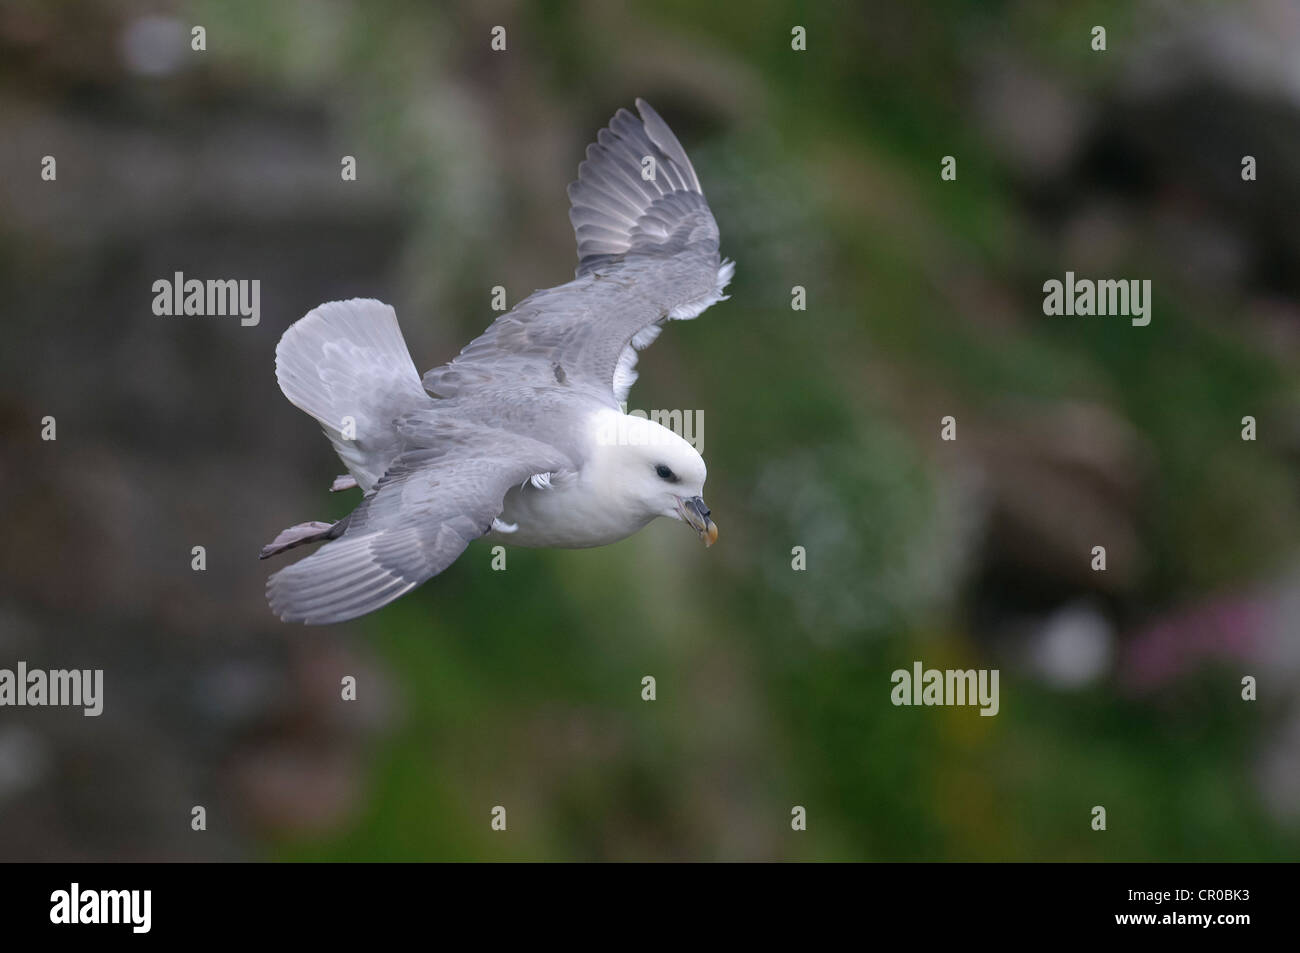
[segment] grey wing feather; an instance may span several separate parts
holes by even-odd
[[[270,576],[267,589],[270,606],[284,621],[323,624],[348,620],[380,608],[450,566],[474,539],[482,535],[500,512],[505,491],[532,474],[572,466],[572,461],[554,448],[515,433],[430,420],[426,415],[411,415],[399,423],[400,428],[434,441],[432,448],[409,450],[398,457],[380,482],[348,518],[345,531],[314,554]]]
[[[579,165],[579,179],[569,186],[570,216],[578,243],[578,277],[627,253],[666,257],[692,246],[702,255],[717,254],[719,233],[696,174],[679,141],[659,115],[643,99],[635,101],[642,119],[621,108],[587,151],[587,159]]]
[[[655,339],[664,321],[693,318],[722,297],[734,267],[718,257],[718,230],[696,174],[679,141],[649,104],[636,100],[641,119],[621,109],[589,148],[569,193],[580,262],[575,281],[535,293],[498,319],[452,362],[429,371],[423,378],[425,389],[439,396],[518,402],[521,390],[567,387],[605,405],[618,406],[635,379],[636,353]],[[653,159],[653,176],[643,175],[645,158]]]

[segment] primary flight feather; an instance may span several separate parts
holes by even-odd
[[[360,488],[364,495],[354,512],[337,523],[308,522],[288,528],[261,552],[263,558],[305,543],[326,542],[317,552],[269,577],[269,605],[283,620],[319,624],[347,620],[378,609],[449,567],[475,538],[486,537],[524,546],[578,548],[604,545],[629,536],[659,516],[683,520],[710,545],[718,534],[703,498],[705,462],[688,442],[656,422],[621,412],[635,373],[637,353],[656,338],[666,321],[693,318],[722,298],[734,266],[719,259],[718,230],[694,170],[677,138],[654,110],[638,98],[639,118],[622,108],[597,136],[568,191],[579,259],[575,280],[535,293],[498,319],[449,363],[418,376],[391,307],[369,298],[327,303],[311,311],[285,331],[276,350],[277,379],[288,400],[319,421],[350,474],[335,481],[334,489]]]

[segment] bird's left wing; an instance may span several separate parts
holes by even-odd
[[[534,474],[573,466],[568,457],[552,447],[525,436],[495,429],[424,419],[411,414],[397,423],[412,438],[411,445],[431,447],[401,453],[374,489],[349,516],[344,533],[312,555],[270,576],[267,589],[270,606],[284,621],[323,624],[347,620],[378,609],[449,567],[474,539],[484,534],[501,511],[505,491]]]
[[[636,353],[654,340],[667,320],[694,318],[722,297],[734,266],[719,259],[717,227],[691,163],[670,128],[646,102],[637,99],[639,118],[621,109],[592,144],[568,193],[580,260],[575,281],[534,293],[494,323],[453,361],[424,375],[425,389],[441,397],[477,396],[500,403],[518,400],[522,388],[562,386],[585,388],[599,402],[617,407],[635,380]]]

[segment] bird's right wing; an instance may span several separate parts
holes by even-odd
[[[587,149],[587,158],[579,166],[579,178],[569,186],[570,219],[575,231],[579,259],[578,278],[631,254],[667,258],[688,249],[695,249],[702,259],[717,261],[719,232],[695,171],[679,141],[661,117],[643,100],[636,100],[641,119],[621,108]]]
[[[427,391],[442,397],[481,397],[497,405],[516,403],[539,388],[579,387],[598,402],[615,407],[624,400],[635,377],[636,353],[654,340],[667,320],[693,318],[721,298],[734,266],[719,259],[719,233],[696,174],[681,145],[662,118],[645,101],[637,100],[640,119],[621,108],[591,146],[569,193],[579,259],[576,280],[534,293],[494,323],[452,362],[429,371],[422,380]]]
[[[380,608],[452,565],[472,540],[484,534],[501,511],[505,491],[534,474],[573,466],[570,460],[554,448],[524,436],[494,429],[431,420],[421,415],[410,415],[397,423],[411,438],[410,445],[432,447],[402,452],[376,486],[349,517],[344,533],[310,556],[270,576],[267,589],[270,606],[283,621],[322,624],[348,620]]]

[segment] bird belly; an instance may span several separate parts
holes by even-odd
[[[620,508],[603,505],[584,489],[579,481],[537,488],[530,485],[512,488],[506,495],[498,524],[515,525],[513,533],[494,528],[484,538],[510,545],[539,548],[586,548],[606,545],[625,538],[648,524],[654,517],[631,514]]]

